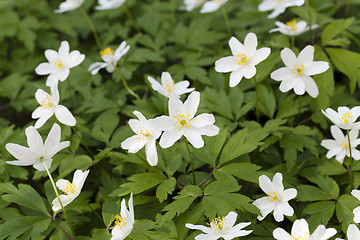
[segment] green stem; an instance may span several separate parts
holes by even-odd
[[[255,103],[255,107],[257,122],[259,122],[259,118],[258,105],[258,88],[257,83],[255,75],[253,79],[254,79],[255,90],[256,96]]]
[[[160,150],[164,163],[165,169],[167,168],[166,165],[166,159],[163,151],[158,141],[156,139],[156,145],[157,143],[158,147]]]
[[[300,94],[299,97],[299,101],[298,112],[298,116],[297,114],[298,118],[299,120],[300,118],[301,110],[302,100],[301,102],[302,99]]]
[[[193,180],[194,185],[196,184],[196,180],[194,170],[194,165],[192,156],[190,150],[188,142],[189,141],[185,138],[186,147],[189,155],[191,166],[192,170]]]
[[[74,132],[77,136],[82,144],[85,148],[91,157],[92,158],[94,159],[94,156],[92,152],[87,145],[83,140],[82,138],[74,126],[72,128]]]
[[[69,240],[73,240],[72,239],[69,234],[65,231],[63,227],[56,221],[55,217],[50,217],[53,222],[58,226],[56,227],[60,227],[59,228]]]
[[[172,2],[172,8],[171,12],[172,14],[171,23],[174,39],[175,48],[176,50],[177,42],[176,40],[177,40],[175,28],[175,17],[176,1],[174,0],[170,1]]]
[[[105,227],[107,227],[107,226],[104,221],[102,217],[97,213],[95,209],[91,207],[91,205],[87,202],[86,202],[88,206],[92,211],[100,220],[100,221],[104,223]]]
[[[91,20],[86,12],[81,5],[79,8],[84,17],[89,25],[94,36],[98,47],[101,51],[103,48],[98,36],[98,35],[94,26]]]
[[[133,228],[145,236],[147,239],[152,240],[149,235],[146,234],[146,233],[139,229],[134,226],[133,227]]]
[[[230,26],[228,17],[227,12],[224,6],[220,7],[222,8],[222,10],[224,17],[225,22],[229,36],[232,37],[232,31]]]
[[[348,145],[350,156],[349,166],[348,170],[349,178],[351,189],[354,189],[353,182],[352,168],[353,162],[351,147],[350,137],[349,134],[349,130],[347,130]]]
[[[68,88],[70,100],[72,110],[74,108],[72,96],[71,92],[71,88],[70,79],[67,79],[68,84]]]
[[[308,13],[308,19],[309,17],[308,21],[309,29],[310,43],[312,43],[312,31],[311,27],[312,23],[311,11],[310,7],[309,0],[305,0],[306,4],[306,6]]]
[[[58,200],[61,206],[63,212],[65,216],[65,219],[70,228],[73,235],[74,237],[75,235],[75,234],[70,223],[66,210],[65,210],[63,205],[60,199],[60,197],[58,193],[58,191],[55,184],[50,172],[49,171],[43,158],[41,158],[41,160],[44,166],[47,173],[52,184],[54,190],[56,194]]]
[[[136,29],[138,33],[141,33],[141,30],[137,24],[133,16],[130,11],[126,6],[127,5],[123,4],[123,8],[127,16],[133,24]]]
[[[293,36],[291,36],[290,40],[291,38],[291,48],[292,50],[295,46],[295,37]]]
[[[116,71],[120,76],[124,85],[124,86],[128,92],[132,95],[137,99],[142,101],[142,100],[136,93],[131,90],[127,84],[125,79],[121,72],[118,68],[117,66],[113,65]]]

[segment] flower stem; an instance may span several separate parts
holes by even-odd
[[[347,130],[348,146],[350,155],[349,166],[348,170],[349,178],[351,189],[353,189],[353,179],[352,170],[353,160],[352,156],[351,145],[349,133],[349,130]]]
[[[196,184],[196,180],[194,170],[194,165],[192,156],[190,150],[188,142],[189,141],[185,138],[186,147],[189,154],[190,161],[192,170],[193,181],[194,185]]]
[[[167,168],[166,165],[166,159],[163,151],[158,141],[156,139],[156,144],[158,145],[158,149],[159,148],[164,162],[165,168],[166,169]]]
[[[72,239],[69,234],[65,231],[63,227],[56,221],[55,217],[50,217],[53,222],[58,226],[56,227],[60,227],[59,228],[69,240],[73,240]]]
[[[290,37],[291,41],[291,45],[290,47],[292,50],[295,46],[295,37],[293,36]]]
[[[176,0],[172,0],[171,3],[172,1],[172,7],[171,11],[172,15],[171,20],[171,24],[174,38],[175,50],[176,50],[177,43],[176,39],[177,40],[175,28],[175,14],[176,4]]]
[[[130,94],[134,96],[136,99],[141,100],[142,100],[136,93],[131,90],[127,84],[125,79],[121,72],[118,68],[117,66],[113,65],[116,71],[120,76],[124,85],[124,86]]]
[[[255,91],[256,95],[255,104],[255,110],[256,114],[257,122],[259,122],[259,118],[258,105],[258,88],[257,84],[256,77],[254,76],[253,80],[254,78]]]
[[[74,132],[77,136],[82,144],[85,148],[91,157],[92,158],[94,159],[94,156],[92,152],[82,138],[74,126],[72,128]]]
[[[311,27],[312,23],[311,11],[310,7],[309,0],[305,0],[306,4],[306,6],[308,13],[308,21],[309,29],[310,43],[312,43],[312,31]]]
[[[74,237],[75,235],[75,234],[70,223],[66,210],[65,210],[63,205],[60,199],[60,197],[58,193],[58,191],[55,184],[50,172],[49,171],[43,158],[41,158],[43,164],[47,173],[52,184],[54,190],[56,194],[58,200],[61,206],[63,212],[65,216],[65,219],[69,226],[73,235]]]
[[[145,236],[147,239],[152,240],[149,235],[146,234],[146,233],[139,229],[134,226],[133,227],[133,228]]]
[[[298,111],[297,118],[300,119],[301,110],[302,100],[301,102],[302,99],[300,94],[299,96],[299,102]]]
[[[67,79],[68,84],[68,88],[70,100],[72,110],[74,108],[72,96],[71,92],[71,88],[70,79]]]
[[[84,17],[89,25],[94,36],[98,47],[101,51],[103,49],[97,33],[95,28],[91,20],[85,10],[84,10],[82,6],[79,7],[79,8]]]
[[[230,26],[228,17],[227,12],[224,6],[220,7],[222,8],[222,10],[224,17],[225,22],[229,36],[232,37],[232,31]]]
[[[91,205],[87,202],[86,202],[88,206],[92,211],[100,220],[100,221],[104,223],[105,227],[107,227],[107,226],[104,221],[102,217],[97,213],[95,209],[91,207]]]
[[[126,6],[127,5],[123,4],[123,8],[127,16],[133,24],[136,29],[138,33],[141,33],[141,30],[137,24],[133,16],[130,11]]]

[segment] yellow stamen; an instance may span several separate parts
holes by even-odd
[[[309,233],[305,233],[303,234],[299,236],[300,235],[291,236],[291,239],[294,240],[308,240],[310,239],[310,235]]]
[[[230,224],[226,222],[224,217],[220,218],[222,219],[218,218],[214,218],[213,220],[210,224],[210,228],[214,230],[215,233],[224,233],[229,230]]]
[[[286,22],[286,25],[291,28],[292,31],[295,32],[297,31],[296,21],[294,20],[292,21]]]
[[[118,228],[123,229],[123,227],[127,225],[126,221],[126,217],[124,217],[120,215],[116,215],[115,218],[116,219],[115,222],[115,227],[120,227]]]
[[[105,55],[109,56],[113,56],[114,55],[114,51],[110,48],[107,48],[101,51],[100,52],[101,57],[103,57]]]
[[[248,61],[248,57],[244,54],[239,54],[236,56],[238,65],[242,65],[246,63]]]
[[[53,64],[54,64],[55,68],[60,69],[64,68],[63,67],[63,61],[59,59],[56,59]]]
[[[40,105],[43,109],[47,109],[49,110],[53,108],[54,106],[54,105],[51,100],[51,92],[49,96],[49,94],[45,95],[47,96],[41,100]]]
[[[304,66],[302,63],[300,66],[296,65],[294,66],[293,71],[296,75],[300,76],[303,75],[304,71]]]
[[[69,183],[61,188],[61,190],[65,193],[63,194],[70,195],[74,195],[76,193],[76,189],[74,185],[72,183],[68,182]]]
[[[348,142],[343,142],[342,144],[341,142],[341,147],[346,150],[350,149],[349,148]]]
[[[352,114],[349,112],[345,112],[347,113],[343,113],[341,119],[339,120],[343,122],[341,123],[349,124],[353,124],[354,122]]]
[[[170,94],[173,90],[174,86],[174,81],[170,79],[168,80],[166,80],[165,87],[165,92],[169,94],[170,96]]]
[[[151,134],[150,130],[146,129],[140,128],[140,130],[136,131],[137,135],[136,139],[138,139],[140,141],[148,141],[151,139],[149,139],[151,135]]]
[[[271,192],[270,195],[267,196],[266,199],[273,203],[273,202],[277,203],[279,200],[279,194],[275,192]]]
[[[195,123],[194,122],[194,119],[191,119],[191,115],[186,112],[186,114],[179,114],[175,116],[172,117],[176,119],[176,122],[175,124],[178,128],[178,130],[183,130],[185,128],[190,128],[191,124]]]

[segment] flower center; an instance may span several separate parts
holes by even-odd
[[[349,148],[348,142],[346,141],[347,142],[343,142],[342,141],[341,146],[344,150],[348,150]]]
[[[115,222],[115,227],[120,227],[118,228],[123,229],[123,227],[127,225],[126,219],[127,218],[120,215],[116,215],[115,218],[116,219]]]
[[[74,185],[68,181],[68,183],[60,189],[65,193],[63,194],[70,195],[74,195],[76,193],[76,189]]]
[[[239,54],[236,56],[238,65],[242,65],[246,63],[248,61],[248,57],[244,54]]]
[[[47,109],[49,110],[55,107],[51,100],[51,93],[49,94],[47,94],[46,97],[41,100],[40,105],[43,109]]]
[[[151,133],[149,129],[146,129],[140,128],[140,130],[136,131],[137,135],[138,135],[136,139],[139,139],[139,141],[147,141],[151,140],[149,139],[151,135]]]
[[[219,219],[221,218],[214,218],[212,222],[210,224],[211,229],[213,229],[215,233],[226,233],[224,232],[228,231],[229,227],[229,223],[225,222],[225,218],[223,217],[224,218]]]
[[[299,67],[299,65],[295,65],[293,69],[293,71],[296,75],[300,76],[303,75],[304,71],[304,66],[302,63]]]
[[[110,48],[107,48],[101,51],[100,52],[101,57],[103,57],[105,55],[109,56],[113,56],[114,55],[114,51]]]
[[[169,96],[173,90],[174,86],[174,81],[172,80],[166,80],[165,87],[165,91]]]
[[[63,66],[63,61],[59,59],[56,59],[53,63],[55,67],[55,68],[60,69],[61,69],[65,66]]]
[[[273,203],[273,202],[277,203],[279,200],[279,194],[275,192],[271,192],[266,198],[268,200]]]
[[[286,25],[291,28],[292,31],[295,32],[297,31],[296,20],[291,21],[287,22],[286,21]]]
[[[191,115],[186,112],[186,114],[179,114],[175,116],[172,117],[176,119],[175,125],[178,127],[178,130],[183,130],[185,128],[190,128],[191,124],[195,122],[193,121],[195,120],[191,119]]]
[[[342,123],[348,124],[352,124],[354,123],[352,114],[349,112],[345,112],[347,113],[342,113],[342,116],[340,120]]]
[[[299,235],[291,236],[291,239],[294,240],[308,240],[310,239],[310,235],[309,233],[305,233],[301,235]]]

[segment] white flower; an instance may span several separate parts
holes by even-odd
[[[337,112],[330,108],[328,108],[324,111],[322,109],[322,113],[328,118],[336,125],[341,128],[347,130],[351,129],[355,127],[358,127],[359,123],[359,122],[355,123],[355,122],[360,115],[360,107],[358,106],[351,109],[347,108],[349,107],[338,107],[338,112]]]
[[[99,6],[96,6],[95,9],[98,10],[104,10],[117,8],[121,6],[125,3],[126,0],[98,0]]]
[[[230,87],[234,87],[239,84],[243,77],[249,79],[255,76],[256,72],[255,65],[266,59],[269,55],[271,51],[270,48],[265,47],[258,50],[256,50],[257,44],[257,36],[253,33],[249,33],[245,38],[244,45],[238,41],[235,37],[231,37],[229,41],[229,45],[233,56],[224,57],[220,59],[215,62],[215,71],[220,72],[226,73],[227,72],[231,72],[230,77]]]
[[[297,36],[309,30],[309,27],[305,21],[300,21],[298,22],[295,20],[287,22],[285,24],[281,22],[277,21],[274,23],[279,27],[269,30],[270,33],[278,31],[282,33],[283,34],[291,36]],[[311,25],[311,29],[314,29],[318,27],[318,25],[314,24],[316,25]]]
[[[272,10],[274,11],[269,15],[268,14],[268,18],[274,18],[276,17],[285,11],[287,7],[294,6],[300,6],[304,4],[305,0],[265,0],[258,6],[258,10],[262,12]]]
[[[155,129],[152,125],[154,120],[152,119],[147,120],[141,113],[137,111],[133,111],[134,115],[138,117],[139,120],[135,119],[130,119],[129,124],[131,129],[137,134],[127,139],[120,144],[123,149],[128,149],[130,153],[135,153],[145,146],[145,150],[147,158],[147,160],[151,166],[157,165],[158,157],[156,147],[156,140],[161,136],[161,131]]]
[[[41,135],[38,132],[35,127],[31,126],[25,129],[25,133],[27,138],[27,141],[29,148],[13,143],[9,143],[5,146],[8,152],[10,152],[18,161],[6,161],[6,163],[13,165],[24,166],[28,166],[33,165],[34,168],[40,171],[44,171],[45,168],[42,161],[44,161],[47,167],[47,168],[51,168],[52,158],[56,153],[70,145],[69,141],[60,142],[61,134],[61,129],[59,125],[55,123],[51,129],[46,140],[44,145]]]
[[[153,78],[149,76],[148,79],[151,84],[151,86],[154,90],[167,97],[169,97],[172,93],[176,95],[178,97],[183,94],[191,92],[195,89],[193,88],[186,88],[190,85],[189,81],[181,81],[175,84],[175,83],[171,76],[169,72],[163,72],[161,78],[161,84]]]
[[[60,5],[58,10],[55,10],[55,13],[62,13],[64,12],[73,10],[81,6],[84,1],[85,0],[65,0],[65,2],[62,2]]]
[[[107,48],[99,52],[104,62],[96,62],[90,65],[88,69],[91,73],[91,74],[95,75],[100,69],[105,68],[110,73],[114,71],[118,61],[119,61],[121,57],[127,53],[131,46],[127,45],[126,46],[126,41],[123,41],[115,51],[115,53],[111,48]]]
[[[70,47],[68,41],[62,41],[58,53],[54,50],[49,49],[45,51],[45,56],[49,62],[45,63],[41,63],[36,67],[35,72],[40,75],[49,75],[46,82],[46,86],[50,86],[57,82],[66,80],[69,75],[70,71],[69,69],[74,67],[80,64],[84,59],[85,55],[76,50],[69,52]]]
[[[360,206],[358,207],[356,207],[353,211],[354,216],[353,221],[356,223],[360,223]],[[351,195],[352,195],[360,201],[360,191],[358,190],[352,190]]]
[[[56,186],[61,190],[65,193],[59,196],[63,206],[64,207],[70,203],[79,195],[81,191],[85,181],[89,173],[89,170],[84,171],[84,172],[80,170],[76,170],[73,177],[73,181],[72,183],[67,180],[63,179],[61,179],[56,182]],[[61,206],[57,197],[52,201],[52,208],[55,212],[60,210]]]
[[[202,6],[202,10],[201,8],[200,13],[208,13],[216,11],[229,0],[212,0],[207,2]]]
[[[129,210],[128,210],[126,206],[125,199],[123,199],[122,198],[120,215],[117,215],[116,218],[115,225],[111,232],[112,236],[110,240],[122,240],[126,238],[131,232],[133,228],[134,221],[134,214],[133,199],[132,192],[130,198],[128,202]]]
[[[281,52],[281,57],[286,67],[281,68],[272,72],[270,77],[274,80],[281,81],[280,88],[280,92],[286,92],[293,88],[297,95],[303,95],[306,91],[311,97],[315,98],[318,96],[319,92],[318,88],[315,82],[311,76],[325,72],[329,68],[329,64],[324,61],[313,61],[314,55],[314,46],[308,45],[299,53],[298,57],[294,54],[292,50],[288,48],[283,49]]]
[[[329,159],[335,156],[336,160],[340,162],[342,164],[345,157],[345,156],[350,157],[350,153],[348,141],[348,135],[344,136],[342,131],[341,131],[339,127],[338,127],[334,125],[330,127],[331,133],[335,140],[330,139],[322,140],[321,145],[322,146],[329,150],[326,156]],[[355,160],[360,160],[360,151],[355,148],[360,144],[360,139],[357,138],[359,133],[359,129],[353,129],[349,131],[349,135],[351,148],[352,156]]]
[[[326,229],[324,225],[319,225],[311,235],[310,234],[309,230],[309,226],[306,220],[304,219],[299,219],[301,220],[296,220],[293,224],[291,231],[291,235],[281,228],[276,228],[273,232],[273,237],[278,240],[288,240],[292,239],[311,240],[326,240],[335,235],[337,231],[333,228]]]
[[[347,230],[347,234],[348,240],[359,240],[360,238],[360,232],[356,225],[354,224],[350,224]],[[342,240],[344,239],[336,238],[336,240]]]
[[[184,0],[184,6],[179,9],[185,9],[187,11],[191,11],[196,8],[198,7],[206,1],[207,0]]]
[[[261,212],[262,216],[257,216],[260,221],[264,219],[268,214],[274,210],[274,217],[277,222],[283,221],[284,215],[289,216],[293,216],[294,212],[293,208],[289,205],[288,201],[296,197],[297,193],[296,189],[292,188],[284,190],[282,182],[282,174],[278,172],[274,175],[272,182],[267,176],[263,175],[259,176],[259,186],[268,196],[255,200],[252,204],[259,208],[260,212]]]
[[[165,133],[162,134],[159,144],[163,148],[167,148],[171,146],[184,135],[195,148],[200,148],[204,146],[204,142],[201,135],[214,136],[219,133],[219,128],[213,124],[215,121],[214,115],[205,113],[195,117],[196,112],[200,101],[200,93],[195,91],[189,95],[189,97],[183,104],[177,96],[171,94],[169,101],[169,116],[161,116],[154,119],[154,126]]]
[[[205,234],[196,235],[195,240],[215,240],[219,238],[224,238],[225,240],[229,240],[238,237],[245,236],[251,233],[253,230],[240,230],[243,228],[250,225],[252,222],[246,222],[240,223],[234,226],[238,214],[232,211],[228,213],[228,215],[222,218],[216,218],[210,223],[210,227],[206,227],[202,225],[195,225],[187,223],[185,226],[191,229],[202,230]]]
[[[35,124],[35,128],[40,128],[51,116],[55,114],[56,118],[65,125],[71,126],[75,126],[76,120],[70,111],[64,106],[59,104],[59,93],[57,83],[56,83],[51,86],[51,93],[49,94],[42,90],[43,89],[38,89],[35,94],[35,98],[40,105],[32,114],[32,119],[38,119]]]

